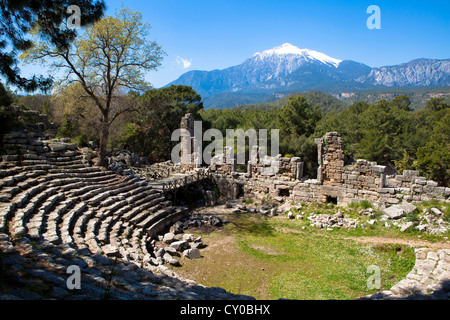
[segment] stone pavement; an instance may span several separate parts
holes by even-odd
[[[446,300],[450,298],[450,249],[443,249],[435,251],[425,248],[415,248],[416,262],[414,267],[405,279],[394,285],[390,290],[381,292],[371,295],[365,298],[377,300],[407,299],[412,300],[430,299],[437,300]]]

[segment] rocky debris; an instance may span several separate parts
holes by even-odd
[[[384,214],[386,214],[389,219],[396,219],[401,218],[404,214],[404,210],[397,206],[392,206],[383,210]]]
[[[430,208],[431,213],[425,208],[418,216],[418,222],[415,227],[420,231],[426,232],[431,234],[440,235],[445,234],[450,228],[450,222],[444,220],[443,214],[439,209],[435,208]]]
[[[344,218],[344,214],[340,211],[333,215],[327,214],[317,214],[313,213],[309,215],[308,219],[310,220],[310,225],[320,228],[331,230],[334,228],[341,228],[354,229],[358,227],[360,222],[356,219],[348,218]]]
[[[376,212],[377,211],[373,208],[366,208],[368,209],[363,209],[357,212],[361,216],[368,216],[370,218],[374,216],[375,216]]]
[[[234,204],[235,208],[232,213],[246,213],[246,212],[250,213],[267,215],[271,216],[275,216],[277,215],[279,210],[275,207],[270,206],[265,204],[263,204],[259,206],[247,206],[241,203]],[[233,204],[229,203],[225,203],[226,208],[232,208]]]
[[[145,165],[150,165],[148,159],[144,157],[139,157],[139,155],[130,152],[126,150],[113,149],[108,151],[107,155],[108,159],[108,168],[114,172],[118,174],[125,175],[130,175],[139,176],[139,172],[135,172],[132,168],[138,168]]]
[[[183,252],[183,256],[184,256],[190,259],[197,259],[201,257],[201,254],[198,248],[191,248],[193,249],[188,249],[184,251]]]
[[[412,221],[410,221],[408,222],[401,226],[401,227],[400,231],[403,232],[404,232],[415,225],[414,224]]]
[[[189,248],[190,247],[188,241],[182,240],[180,241],[176,241],[171,243],[170,246],[174,248],[178,251],[182,251]]]
[[[71,143],[71,139],[67,138],[54,138],[56,139],[51,139],[48,145],[51,151],[55,152],[68,151],[73,151],[77,149],[77,145],[73,143]]]
[[[393,205],[389,207],[382,210],[385,215],[386,215],[388,219],[398,219],[413,212],[417,209],[416,206],[412,204],[407,202],[404,202],[398,205]]]
[[[181,255],[190,259],[196,259],[201,257],[199,249],[204,248],[205,247],[201,236],[197,237],[190,233],[184,233],[184,230],[193,226],[196,227],[206,223],[210,226],[217,224],[213,218],[217,218],[222,224],[220,218],[212,216],[200,216],[196,215],[195,217],[186,217],[170,226],[169,232],[157,236],[158,241],[169,246],[159,247],[155,240],[151,242],[150,254],[153,255],[148,261],[154,266],[160,266],[166,263],[171,265],[178,266],[182,264],[174,257],[180,257]],[[176,233],[172,232],[176,230],[178,231]]]
[[[43,132],[56,131],[54,124],[49,122],[49,116],[42,114],[34,110],[24,110],[18,106],[12,105],[4,110],[0,110],[0,116],[7,116],[12,115],[15,119],[22,120],[21,122],[25,125],[25,129],[21,132],[28,132],[28,131],[40,133]]]
[[[171,232],[169,233],[177,234],[185,232],[183,230],[183,223],[179,221],[176,222],[176,223],[171,226],[169,230]]]
[[[210,227],[221,227],[224,223],[228,222],[223,220],[219,217],[214,215],[212,215],[195,214],[195,213],[189,217],[181,220],[183,230],[185,230],[189,228],[194,228],[203,226]]]
[[[167,252],[163,254],[163,261],[168,264],[176,266],[180,266],[180,264],[178,260],[174,258]]]
[[[110,165],[113,164],[118,164],[116,165],[124,164],[128,166],[139,167],[143,164],[149,164],[147,159],[146,158],[142,158],[138,155],[125,150],[114,149],[109,151],[107,155],[109,160],[108,160]]]
[[[168,244],[172,243],[175,239],[175,234],[174,234],[170,232],[165,234],[164,235],[162,239],[163,242]]]
[[[195,236],[192,234],[183,234],[183,240],[191,242],[195,241]]]
[[[430,209],[433,214],[438,216],[442,216],[443,214],[439,209],[435,208],[432,208]]]
[[[399,228],[401,232],[405,232],[409,230],[415,229],[421,232],[425,232],[431,234],[438,235],[442,235],[446,233],[450,228],[450,223],[444,220],[443,216],[438,212],[433,208],[429,211],[426,209],[412,217],[403,216],[400,218],[394,220],[390,220],[387,216],[382,216],[380,220],[386,221],[385,225],[386,227],[395,226]],[[391,221],[388,224],[387,220]]]

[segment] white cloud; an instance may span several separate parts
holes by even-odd
[[[192,64],[192,58],[191,60],[180,58],[182,57],[177,56],[176,62],[177,60],[178,65],[181,65],[184,69],[189,68]]]

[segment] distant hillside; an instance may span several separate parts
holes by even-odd
[[[334,93],[329,94],[318,91],[312,91],[304,93],[279,94],[273,97],[274,100],[263,103],[250,103],[228,108],[232,110],[242,109],[240,110],[251,110],[255,109],[262,110],[269,110],[273,108],[280,108],[286,105],[290,96],[304,96],[308,103],[314,106],[317,105],[319,109],[326,113],[332,111],[341,111],[345,109],[350,105],[356,102],[363,101],[370,103],[375,103],[382,99],[390,101],[394,98],[401,95],[406,95],[410,97],[411,105],[410,107],[414,110],[423,108],[429,99],[437,97],[444,97],[447,102],[450,103],[450,89],[440,88],[432,89],[428,88],[414,89],[408,89],[374,90],[369,91]],[[224,101],[231,98],[229,101],[237,102],[233,99],[233,94],[222,94]],[[258,95],[256,93],[253,98],[257,99]],[[249,101],[252,101],[252,96],[249,96]]]
[[[325,112],[336,111],[341,111],[347,107],[345,103],[330,95],[322,92],[316,91],[312,91],[304,93],[294,93],[277,100],[264,103],[256,104],[251,104],[229,108],[233,109],[252,110],[250,109],[268,110],[274,108],[280,108],[287,104],[287,102],[290,96],[303,96],[306,100],[309,103],[313,106],[317,105],[319,109]]]
[[[379,90],[361,91],[338,93],[331,93],[331,95],[347,105],[350,105],[359,101],[365,101],[369,103],[374,103],[382,99],[390,101],[397,96],[402,95],[406,95],[410,98],[412,110],[423,108],[429,99],[437,97],[444,97],[447,102],[450,103],[450,88],[414,88],[402,89],[396,88],[398,89],[387,89]]]

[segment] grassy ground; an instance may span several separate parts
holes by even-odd
[[[290,220],[283,217],[269,218],[252,214],[236,214],[229,217],[230,223],[221,229],[210,233],[193,232],[202,236],[207,248],[201,250],[202,258],[197,260],[181,259],[182,267],[175,268],[177,273],[207,286],[220,286],[231,292],[251,295],[259,299],[354,299],[382,290],[386,290],[406,276],[415,264],[414,249],[407,244],[386,242],[366,243],[353,239],[362,236],[379,235],[379,226],[374,225],[372,229],[349,231],[340,230],[328,231],[310,227],[307,220]],[[367,281],[373,273],[368,273],[367,268],[372,265],[379,266],[381,273],[381,289],[368,289]]]

